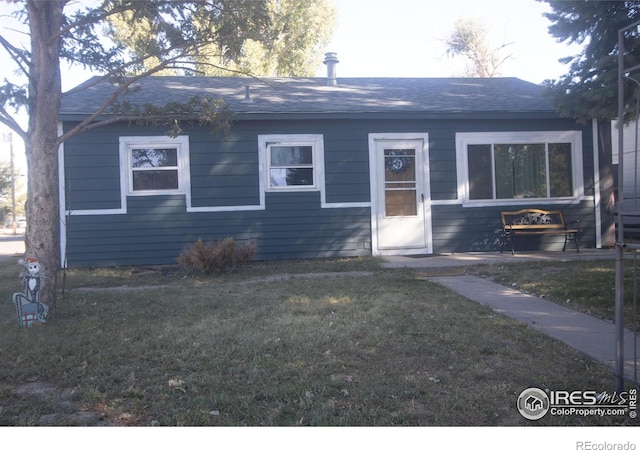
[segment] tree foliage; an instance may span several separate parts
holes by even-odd
[[[145,0],[104,0],[96,6],[79,6],[78,2],[64,0],[34,1],[15,1],[22,7],[15,14],[16,19],[24,25],[29,36],[31,49],[26,49],[12,43],[10,39],[0,33],[0,44],[23,76],[23,84],[5,81],[0,87],[0,120],[25,138],[28,134],[13,119],[15,111],[31,106],[39,94],[29,82],[38,68],[32,57],[34,45],[55,52],[55,60],[88,68],[104,75],[98,82],[108,79],[118,88],[106,104],[96,106],[96,114],[102,113],[121,99],[139,78],[167,70],[184,74],[196,70],[195,59],[210,45],[224,47],[229,55],[240,54],[246,40],[262,40],[269,30],[270,22],[266,0]],[[143,24],[146,29],[146,39],[136,41],[132,50],[117,39],[121,29],[138,30]],[[42,24],[35,21],[35,11],[46,11],[46,35],[35,35],[34,28]],[[93,115],[87,123],[83,123],[78,130],[61,137],[61,142],[96,120]],[[45,37],[59,39],[54,48],[53,42]],[[167,117],[176,112],[169,109]],[[55,27],[54,17],[60,23]]]
[[[255,76],[312,76],[321,64],[321,57],[334,31],[337,15],[337,10],[330,0],[267,0],[266,5],[266,14],[269,25],[257,36],[247,35],[241,46],[230,47],[224,42],[217,42],[202,46],[194,57],[197,74],[213,76],[227,76],[239,73]],[[132,12],[128,12],[109,18],[115,29],[114,39],[129,50],[134,58],[148,53],[153,48],[156,31],[150,18],[135,21],[132,28]],[[166,70],[158,74],[181,74]],[[196,27],[209,26],[197,21]],[[156,61],[147,60],[145,64],[156,64]],[[146,66],[137,68],[144,71]]]
[[[1,215],[4,218],[15,213],[15,217],[24,215],[24,203],[26,199],[26,193],[19,172],[16,168],[12,168],[10,163],[0,162],[0,203],[2,206],[0,207]],[[15,194],[16,200],[15,205],[16,207],[14,212],[13,209],[12,186],[15,190]]]
[[[498,68],[512,55],[501,56],[501,52],[510,44],[503,44],[497,47],[491,45],[486,28],[479,22],[473,19],[465,18],[459,18],[455,23],[453,32],[446,38],[445,43],[447,47],[447,54],[450,56],[461,56],[467,61],[465,76],[470,77],[481,77],[488,78],[499,76]]]
[[[583,51],[579,54],[565,57],[560,61],[569,65],[569,71],[558,80],[546,80],[544,83],[557,109],[562,115],[575,118],[584,123],[594,118],[605,120],[616,119],[618,114],[618,31],[640,20],[640,1],[560,1],[540,0],[549,4],[552,11],[544,15],[553,23],[549,27],[549,32],[560,42],[583,44]],[[626,32],[624,37],[625,57],[625,67],[629,68],[640,64],[640,39],[638,26]],[[638,93],[638,84],[625,78],[625,123],[632,119],[636,111],[636,97]],[[628,74],[640,82],[640,71]]]
[[[217,99],[199,98],[186,105],[168,105],[164,108],[140,107],[135,108],[126,102],[126,94],[132,90],[139,79],[166,70],[187,72],[196,70],[195,60],[210,46],[225,49],[225,54],[232,58],[241,54],[248,40],[261,42],[270,30],[270,15],[267,0],[104,0],[88,3],[65,0],[15,0],[15,22],[0,30],[0,51],[4,51],[4,59],[18,74],[17,78],[0,83],[0,122],[8,126],[24,140],[28,167],[28,185],[26,247],[27,255],[37,257],[47,278],[41,294],[43,302],[55,307],[56,276],[60,265],[58,150],[61,143],[80,132],[120,120],[142,120],[162,125],[175,124],[173,133],[179,133],[179,121],[188,118],[224,126],[225,106]],[[97,104],[86,119],[60,134],[58,128],[59,112],[62,98],[61,65],[63,61],[73,66],[82,66],[102,74],[94,82],[111,81],[114,87],[113,93],[103,104]],[[133,30],[140,23],[147,24],[150,37],[138,43],[133,50],[114,39],[117,31],[110,19],[117,18]],[[15,117],[16,111],[27,111],[28,124],[24,128]],[[73,92],[91,87],[92,83],[85,83]],[[102,120],[107,112],[110,120]]]
[[[8,198],[10,193],[11,188],[14,174],[12,172],[10,165],[4,163],[0,163],[0,198]]]

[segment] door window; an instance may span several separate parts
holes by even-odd
[[[415,164],[415,149],[384,149],[385,176],[385,217],[400,216],[417,216],[417,209],[416,194],[417,192]]]

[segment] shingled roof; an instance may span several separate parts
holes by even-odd
[[[175,77],[151,76],[138,81],[134,92],[128,93],[125,100],[135,105],[152,104],[159,106],[168,102],[186,102],[198,95],[207,95],[223,99],[228,103],[231,110],[241,115],[261,114],[307,114],[406,113],[441,114],[524,113],[555,114],[552,105],[542,94],[542,86],[514,78],[340,78],[335,86],[327,85],[327,78],[274,78],[258,79],[243,77]],[[105,81],[97,83],[98,78],[92,78],[75,89],[73,93],[64,96],[61,109],[61,119],[76,117],[89,114],[113,92],[114,86]],[[250,101],[246,99],[248,85]]]

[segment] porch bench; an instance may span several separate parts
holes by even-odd
[[[568,227],[565,221],[562,211],[558,210],[549,211],[540,209],[523,209],[516,211],[502,211],[501,214],[503,230],[503,235],[501,245],[501,252],[502,254],[506,239],[510,243],[512,254],[515,254],[513,239],[516,236],[555,235],[564,235],[564,240],[563,251],[565,251],[568,241],[574,241],[575,243],[577,252],[579,252],[579,234],[581,230],[579,227],[579,221],[572,222],[572,227]]]

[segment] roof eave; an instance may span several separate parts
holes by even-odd
[[[285,112],[270,112],[266,111],[256,112],[241,111],[235,113],[234,120],[308,120],[347,119],[356,120],[379,119],[413,119],[432,120],[475,119],[498,120],[511,119],[563,119],[556,112],[545,110],[539,111],[400,111],[353,111],[348,112],[342,111],[312,112],[299,111]],[[85,120],[91,114],[87,113],[62,113],[58,116],[61,122],[72,122]],[[99,117],[96,121],[112,119],[111,115],[106,114]]]

